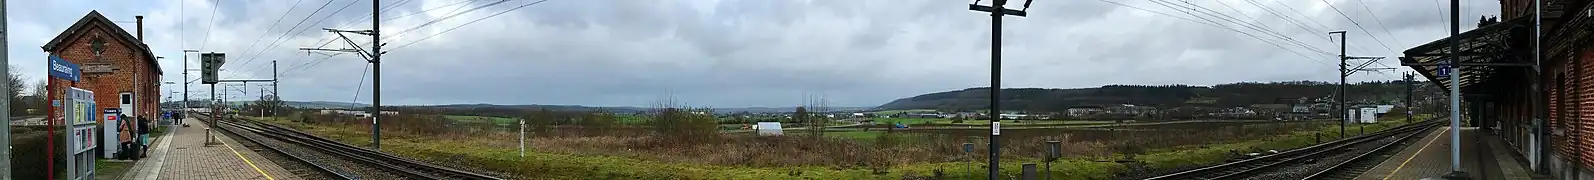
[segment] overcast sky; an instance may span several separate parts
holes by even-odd
[[[464,26],[460,25],[535,1],[515,0],[456,15],[498,0],[385,0],[381,26],[386,44],[381,73],[384,104],[445,104],[464,103],[644,106],[670,95],[687,105],[720,107],[789,106],[801,104],[805,96],[824,96],[830,106],[874,106],[902,97],[989,85],[991,17],[966,8],[971,1],[925,0],[860,1],[850,0],[550,0]],[[1447,36],[1447,1],[1397,0],[1167,0],[1165,5],[1149,0],[1041,0],[1029,8],[1029,17],[1006,17],[1003,22],[1003,87],[1077,88],[1116,84],[1183,84],[1206,85],[1245,81],[1337,80],[1333,63],[1339,45],[1325,33],[1330,30],[1349,30],[1349,55],[1398,57],[1397,52]],[[233,79],[270,79],[270,60],[278,60],[282,78],[280,90],[285,100],[350,101],[371,102],[369,75],[361,82],[367,63],[353,53],[330,56],[295,50],[301,47],[320,47],[337,36],[319,28],[370,29],[371,0],[220,0],[122,1],[118,0],[55,0],[47,1],[9,1],[9,59],[27,78],[44,78],[46,61],[41,46],[91,10],[98,10],[132,32],[134,15],[145,15],[146,41],[163,60],[164,80],[182,82],[182,48],[229,54],[222,77]],[[1462,29],[1473,29],[1479,17],[1499,15],[1498,1],[1464,0]],[[1355,74],[1353,81],[1398,79],[1400,72]],[[208,86],[193,84],[191,97],[206,97]],[[351,35],[363,47],[370,47],[370,37]],[[1224,20],[1223,15],[1260,26],[1250,27]],[[259,84],[249,84],[248,97],[259,96]],[[1193,13],[1227,28],[1211,26],[1185,12]],[[190,68],[198,68],[197,55],[189,55]],[[181,91],[181,85],[166,85],[164,91]],[[323,47],[348,48],[339,41]],[[1220,12],[1219,18],[1204,15],[1207,10]],[[1382,64],[1399,67],[1393,57]],[[1007,5],[1020,9],[1022,1]]]

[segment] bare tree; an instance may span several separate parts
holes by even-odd
[[[11,93],[11,97],[8,97],[11,115],[20,115],[25,113],[28,107],[26,106],[22,106],[23,102],[22,93],[24,90],[25,84],[21,75],[14,66],[8,66],[7,67],[9,71],[8,78],[9,86],[7,90]]]
[[[822,137],[825,128],[831,120],[829,113],[832,113],[824,95],[806,94],[804,98],[804,104],[797,109],[800,113],[794,114],[802,118],[797,120],[805,125],[810,135],[814,137]]]
[[[46,96],[48,93],[47,85],[48,87],[47,79],[41,79],[32,85],[31,90],[31,97],[27,98],[29,103],[28,102],[27,107],[35,111],[29,114],[43,114],[47,108],[48,104],[48,100]],[[14,103],[13,106],[17,106]]]

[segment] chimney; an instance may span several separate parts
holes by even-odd
[[[135,16],[137,27],[137,36],[138,40],[142,41],[143,37],[143,16],[139,15],[140,16]]]

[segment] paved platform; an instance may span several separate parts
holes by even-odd
[[[1431,179],[1441,179],[1452,171],[1450,150],[1452,146],[1450,128],[1446,126],[1436,128],[1428,134],[1372,169],[1357,177],[1358,180],[1376,180],[1393,179],[1408,180]],[[1470,179],[1530,179],[1528,170],[1512,156],[1510,152],[1497,137],[1471,127],[1463,127],[1460,131],[1461,136],[1460,151],[1462,169]]]
[[[296,180],[300,178],[252,151],[239,145],[232,139],[217,132],[215,136],[219,144],[205,146],[206,125],[193,118],[184,120],[191,127],[171,126],[171,132],[153,142],[149,150],[150,156],[137,162],[122,178],[134,180],[171,179],[181,180],[190,179],[255,179],[278,180]]]

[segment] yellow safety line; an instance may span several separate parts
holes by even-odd
[[[1430,145],[1435,141],[1442,138],[1444,134],[1448,132],[1449,127],[1445,127],[1438,136],[1432,139],[1423,146],[1410,157],[1409,157],[1393,170],[1382,179],[1387,180],[1402,169],[1404,166],[1417,156]]]
[[[261,169],[246,158],[245,158],[238,152],[229,145],[223,141],[221,141],[218,137],[217,141],[221,143],[234,153],[238,157],[243,160],[250,166],[267,178],[269,180],[275,180],[274,178],[269,175]]]

